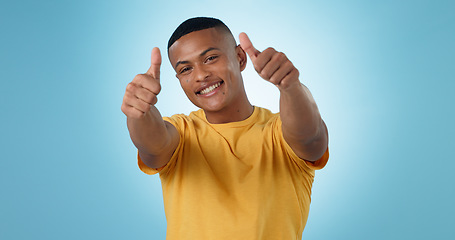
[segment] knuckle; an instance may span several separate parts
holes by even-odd
[[[157,98],[155,94],[152,94],[148,95],[148,96],[146,100],[148,102],[152,104],[154,104],[154,101],[156,101],[156,97]]]
[[[276,78],[271,78],[269,81],[274,84],[276,85],[280,83],[279,82]]]
[[[138,111],[136,111],[130,108],[125,106],[122,110],[125,115],[129,118],[138,118]]]
[[[133,79],[133,81],[131,82],[139,84],[142,83],[145,77],[145,75],[143,74],[137,74]]]
[[[276,51],[273,47],[269,47],[264,51],[271,52],[276,52]]]
[[[121,110],[126,116],[127,114],[127,109],[124,103],[121,105]]]
[[[282,52],[278,52],[277,54],[277,58],[280,60],[287,60],[287,59],[286,55]]]
[[[281,82],[280,85],[281,88],[286,89],[289,87],[289,84],[285,82]]]
[[[259,74],[261,78],[262,77],[264,79],[268,79],[267,74],[266,76],[265,72],[261,71]]]
[[[290,61],[288,61],[288,64],[291,66],[289,67],[295,68],[294,64]]]
[[[161,85],[158,81],[155,87],[156,93],[159,93],[161,90]]]
[[[295,68],[293,64],[289,61],[288,61],[284,63],[283,66],[284,68],[288,70],[288,72],[290,72],[294,70]]]
[[[141,105],[141,110],[144,112],[146,112],[150,110],[151,104],[150,104],[143,102]]]
[[[147,104],[144,102],[139,101],[135,103],[134,108],[135,108],[139,111],[144,112],[146,112],[149,105],[150,104]]]
[[[126,103],[130,102],[133,95],[133,94],[127,91],[124,96],[123,102]]]
[[[262,71],[261,73],[261,77],[265,78],[266,79],[270,79],[272,74],[270,72],[266,71]]]
[[[134,79],[133,77],[133,82],[137,82],[142,76],[142,74],[138,74],[136,75],[135,75]]]
[[[254,66],[254,68],[256,71],[257,72],[260,74],[262,72],[263,68],[259,63],[255,63]]]
[[[135,86],[136,85],[132,82],[131,82],[127,85],[126,90],[128,92],[130,92],[134,90]]]

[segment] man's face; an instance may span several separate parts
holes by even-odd
[[[241,73],[245,66],[246,60],[245,54],[240,47],[236,47],[233,38],[229,38],[227,34],[214,28],[210,28],[187,34],[175,42],[169,49],[169,58],[184,91],[192,103],[201,108],[207,111],[217,112],[227,107],[235,107],[234,104],[240,104],[239,96],[244,90]]]

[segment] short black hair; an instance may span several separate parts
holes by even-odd
[[[216,28],[221,29],[226,31],[230,34],[233,35],[232,34],[229,28],[220,20],[215,18],[209,17],[195,17],[186,20],[178,26],[170,38],[168,42],[168,50],[175,42],[176,41],[182,37],[192,32],[211,28]]]

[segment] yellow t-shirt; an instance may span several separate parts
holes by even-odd
[[[313,163],[300,159],[285,141],[282,135],[280,115],[263,108],[255,107],[253,114],[244,121],[221,124],[209,124],[202,109],[194,112],[188,116],[181,114],[163,118],[176,127],[180,135],[180,142],[168,164],[160,169],[149,168],[139,159],[139,168],[147,174],[154,174],[159,172],[162,184],[165,212],[167,220],[167,240],[195,240],[250,239],[301,239],[309,212],[311,189],[314,177],[314,170],[323,168],[328,161],[328,151],[317,161]]]

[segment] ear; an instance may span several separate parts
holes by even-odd
[[[239,46],[241,45],[237,45],[236,48],[237,59],[238,59],[240,67],[240,71],[243,71],[246,67],[247,61],[247,57],[245,51]]]

